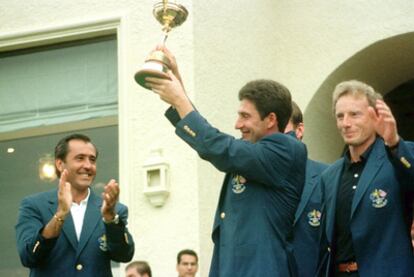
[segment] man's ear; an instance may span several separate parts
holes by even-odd
[[[56,159],[55,161],[55,165],[57,169],[59,172],[63,172],[64,168],[64,162],[60,159]]]
[[[296,128],[295,130],[295,134],[297,138],[297,139],[302,140],[304,135],[304,128],[305,128],[303,123],[299,123]]]
[[[272,112],[266,117],[268,118],[267,127],[269,129],[274,129],[274,128],[278,131],[279,131],[278,126],[278,122],[277,115],[273,112]]]

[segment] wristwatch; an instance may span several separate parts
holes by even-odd
[[[119,216],[117,213],[114,218],[112,220],[108,221],[107,222],[103,216],[102,218],[103,222],[106,224],[118,224],[119,222]]]

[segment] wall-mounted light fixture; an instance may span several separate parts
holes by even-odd
[[[54,159],[51,154],[46,154],[40,158],[39,161],[39,175],[40,179],[46,181],[50,182],[55,180],[57,178],[56,174],[55,169]]]
[[[169,195],[169,164],[165,160],[163,156],[162,149],[153,149],[148,158],[144,162],[143,166],[144,176],[144,193],[148,198],[151,204],[155,206],[163,206],[166,200]]]

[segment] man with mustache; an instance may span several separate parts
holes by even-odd
[[[98,276],[107,277],[112,276],[110,260],[118,262],[129,262],[132,258],[134,251],[134,242],[126,227],[128,214],[127,207],[118,203],[119,193],[119,187],[115,180],[111,180],[105,187],[101,198],[94,194],[90,188],[96,175],[97,160],[98,154],[96,147],[87,136],[80,134],[73,134],[61,139],[55,148],[55,165],[58,177],[60,177],[58,188],[51,191],[40,193],[26,197],[21,203],[16,230],[17,246],[22,264],[30,269],[30,276]]]

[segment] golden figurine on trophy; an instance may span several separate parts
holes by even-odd
[[[186,8],[181,5],[174,3],[169,3],[168,0],[164,0],[154,5],[153,12],[154,17],[160,22],[162,26],[162,30],[164,34],[162,43],[165,44],[165,42],[171,29],[180,25],[185,21],[188,15]],[[135,81],[144,88],[149,89],[149,88],[145,86],[145,77],[154,77],[168,79],[167,71],[170,70],[170,63],[168,59],[163,52],[159,50],[155,50],[149,54],[145,61],[145,63],[141,69],[135,74]]]

